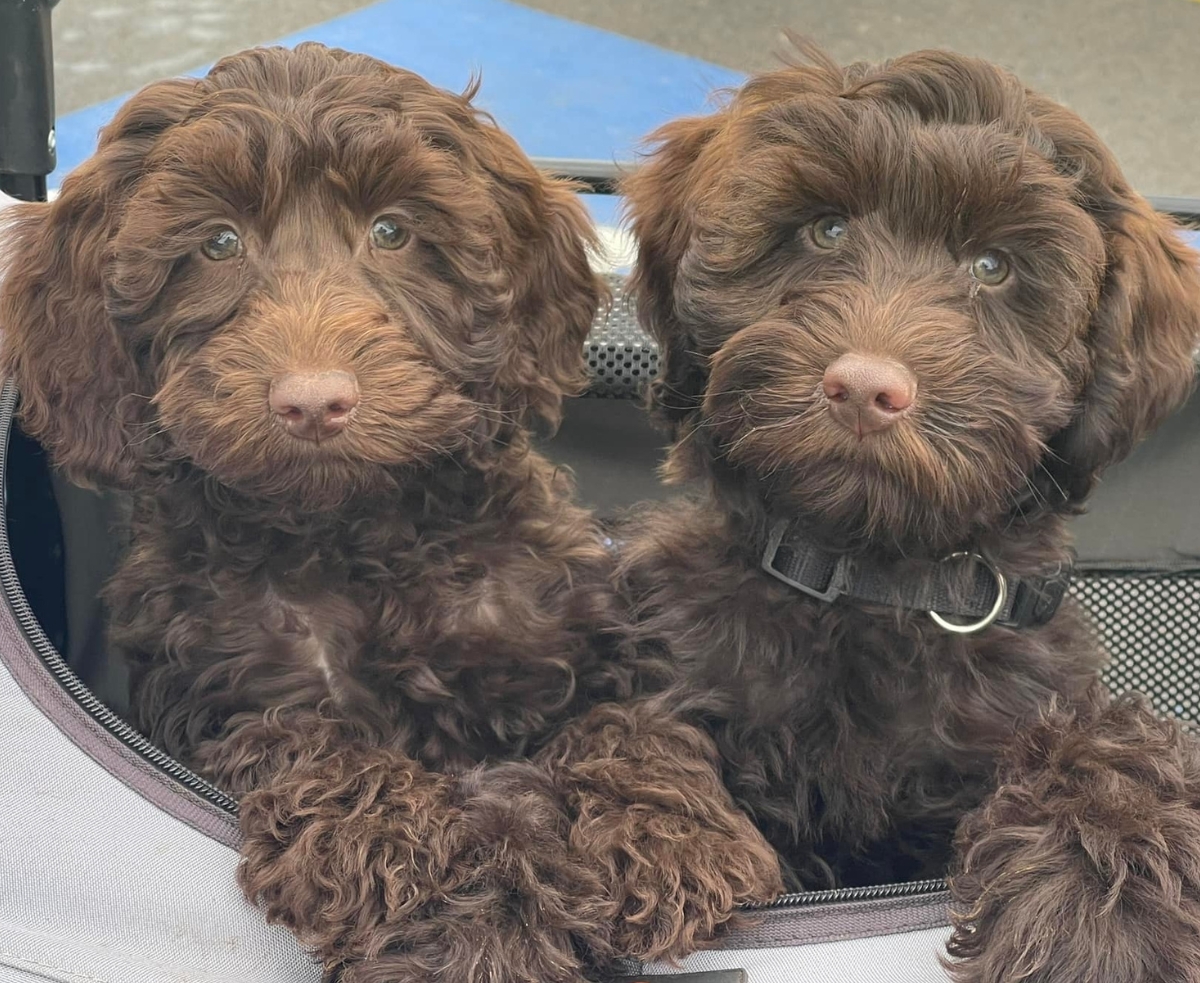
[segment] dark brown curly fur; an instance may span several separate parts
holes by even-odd
[[[954,829],[967,811],[955,897],[967,910],[954,940],[957,979],[992,983],[1018,965],[1041,982],[1200,980],[1194,938],[1200,912],[1193,884],[1200,857],[1193,752],[1176,730],[1124,705],[1111,711],[1097,675],[1105,660],[1082,613],[1068,601],[1046,627],[955,636],[938,629],[923,612],[808,598],[760,569],[768,528],[780,517],[902,584],[954,550],[976,551],[1012,577],[1051,572],[1071,557],[1065,518],[1079,509],[1099,474],[1184,401],[1193,381],[1192,353],[1200,339],[1200,284],[1195,255],[1127,184],[1108,150],[1081,120],[988,63],[947,53],[921,52],[880,65],[840,67],[809,47],[797,64],[753,78],[712,116],[670,122],[624,187],[640,251],[633,279],[643,319],[660,343],[663,360],[651,402],[674,436],[666,477],[705,481],[707,493],[633,516],[624,531],[623,576],[638,611],[644,645],[670,651],[678,677],[663,698],[714,737],[728,787],[782,855],[797,888],[942,876],[952,859]],[[821,386],[826,366],[850,351],[904,363],[917,379],[912,410],[885,430],[864,435],[834,421]],[[1010,277],[991,286],[971,275],[973,258],[989,248],[1008,256]],[[1100,810],[1079,788],[1095,773],[1124,796]],[[841,237],[819,249],[813,223],[832,215],[843,221]],[[1074,934],[1075,916],[1101,919],[1101,927]],[[1030,749],[1011,757],[1016,733]]]
[[[107,589],[113,647],[131,663],[137,724],[161,746],[242,799],[243,889],[302,939],[341,980],[565,981],[608,958],[626,881],[651,880],[636,897],[671,893],[658,874],[597,871],[571,841],[574,756],[604,753],[587,722],[545,751],[562,726],[597,704],[631,697],[635,671],[601,531],[570,499],[569,480],[529,448],[528,424],[557,421],[562,397],[583,380],[583,340],[603,294],[586,255],[592,231],[571,187],[539,174],[511,140],[469,101],[367,57],[305,45],[245,52],[222,61],[203,79],[159,82],[134,97],[104,131],[97,154],[67,179],[56,202],[16,209],[14,262],[0,300],[5,366],[21,386],[21,420],[73,480],[128,488],[133,497],[132,546]],[[778,863],[722,790],[709,747],[664,815],[701,805],[715,837],[752,858],[724,873],[707,867],[714,910],[702,913],[704,933],[727,921],[737,901],[768,897],[778,886]],[[360,399],[343,430],[318,441],[294,437],[269,408],[273,380],[294,371],[354,373]],[[370,236],[381,214],[408,236],[392,250]],[[212,259],[211,238],[229,229],[241,237],[237,255]],[[638,769],[624,760],[608,774],[619,789]],[[675,725],[689,752],[708,739]]]
[[[702,729],[677,717],[670,702],[650,701],[602,705],[566,727],[543,754],[573,817],[569,837],[573,850],[601,879],[614,903],[612,947],[619,954],[649,960],[676,960],[715,941],[721,928],[736,922],[741,904],[771,901],[783,888],[778,858],[722,784],[717,749]]]
[[[1058,705],[1048,707],[1034,725],[1021,732],[1000,765],[997,792],[959,828],[961,854],[953,885],[960,902],[950,952],[969,961],[950,968],[955,979],[996,983],[1009,980],[1192,981],[1200,978],[1200,745],[1176,723],[1161,719],[1140,699],[1124,698],[1091,717]]]

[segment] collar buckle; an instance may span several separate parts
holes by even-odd
[[[846,554],[838,555],[831,568],[826,564],[815,564],[809,561],[816,553],[800,554],[788,546],[784,546],[783,542],[789,523],[785,520],[779,520],[772,526],[762,558],[762,569],[791,587],[819,600],[831,602],[846,591],[849,585],[849,560]]]

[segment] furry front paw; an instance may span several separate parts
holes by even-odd
[[[748,820],[732,813],[717,827],[696,817],[672,812],[634,807],[595,817],[576,828],[581,851],[611,873],[621,907],[612,942],[617,953],[647,960],[678,960],[710,943],[735,919],[738,905],[771,901],[783,890],[778,857]]]
[[[558,780],[569,790],[574,818],[571,846],[604,880],[619,915],[612,940],[616,954],[646,960],[679,959],[711,942],[735,918],[738,905],[770,901],[783,890],[779,858],[746,815],[736,807],[718,774],[715,751],[706,735],[690,725],[666,715],[608,706],[595,711],[581,726],[568,730],[553,750]]]
[[[1005,765],[997,793],[959,826],[959,865],[950,883],[957,911],[949,952],[960,960],[949,967],[953,978],[963,983],[1200,983],[1200,753],[1194,740],[1174,723],[1158,719],[1140,699],[1120,699],[1093,720],[1080,720],[1069,712],[1053,711],[1021,737]]]
[[[569,823],[544,772],[526,763],[508,763],[476,770],[456,780],[452,794],[453,818],[445,831],[446,868],[435,894],[408,917],[383,920],[357,937],[352,953],[343,951],[339,983],[409,983],[417,979],[439,983],[584,983],[584,965],[607,958],[613,913],[599,877],[567,848]]]
[[[238,879],[249,901],[263,904],[268,920],[286,926],[327,965],[348,947],[360,946],[362,934],[378,924],[406,920],[428,903],[445,879],[448,863],[447,830],[452,814],[447,778],[427,773],[405,757],[378,748],[347,746],[330,750],[317,759],[300,760],[279,772],[267,786],[243,797],[239,818],[244,839]]]

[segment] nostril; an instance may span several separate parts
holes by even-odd
[[[358,404],[358,398],[357,393],[347,388],[342,388],[340,392],[327,398],[324,408],[324,418],[326,423],[339,426],[348,422],[351,414]]]
[[[845,402],[849,397],[849,391],[843,384],[837,381],[826,378],[822,387],[826,399],[832,402]]]
[[[896,392],[881,392],[875,396],[874,404],[885,412],[894,413],[901,412],[911,406],[911,398],[906,393]]]

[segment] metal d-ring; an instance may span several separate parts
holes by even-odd
[[[980,563],[992,574],[997,586],[997,598],[992,608],[984,618],[976,622],[965,624],[957,624],[947,620],[933,609],[927,613],[938,626],[947,631],[959,634],[971,634],[985,629],[997,619],[1005,604],[1007,597],[1007,581],[1003,574],[980,555],[966,551],[959,551],[942,558],[942,563],[964,557],[969,557]]]

